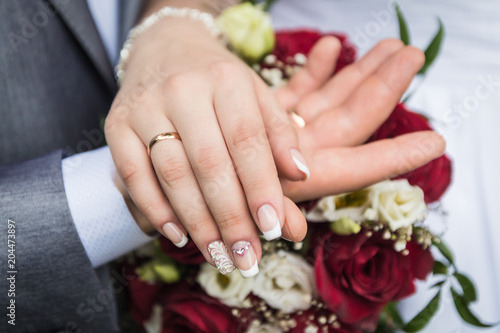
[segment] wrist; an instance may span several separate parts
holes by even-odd
[[[138,25],[130,31],[121,51],[120,52],[120,58],[115,68],[115,74],[119,84],[120,83],[125,74],[127,62],[132,49],[137,39],[146,33],[149,32],[165,21],[176,19],[183,19],[179,21],[192,21],[191,24],[193,23],[204,26],[206,32],[208,31],[214,38],[222,42],[226,45],[226,40],[222,31],[218,26],[213,16],[205,12],[202,12],[196,9],[190,8],[163,7],[147,17]]]

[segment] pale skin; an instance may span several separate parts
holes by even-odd
[[[136,221],[146,233],[155,229],[175,242],[162,226],[171,222],[183,233],[188,233],[210,263],[207,245],[215,240],[223,240],[229,249],[237,241],[249,241],[259,261],[261,256],[259,229],[263,232],[258,209],[266,204],[274,208],[279,219],[283,237],[293,241],[300,241],[306,234],[306,225],[303,215],[293,202],[354,190],[414,169],[441,155],[445,146],[443,139],[433,132],[420,132],[369,144],[362,144],[388,116],[424,61],[423,53],[396,40],[383,41],[364,57],[330,78],[340,50],[340,43],[333,37],[324,38],[317,43],[309,57],[308,65],[294,76],[287,86],[273,93],[247,66],[219,44],[201,24],[185,19],[165,19],[139,37],[135,43],[121,87],[106,123],[106,135],[117,169],[119,186]],[[154,135],[170,131],[179,132],[183,140],[166,140],[155,145],[150,159],[145,148]],[[153,1],[146,10],[146,15],[166,5],[183,7],[190,6],[205,9],[199,1]],[[148,78],[144,73],[155,66],[161,69],[161,83],[138,90]],[[290,148],[301,152],[311,175],[307,181],[303,181],[305,175],[292,160]],[[298,128],[285,111],[292,108],[306,120],[305,128]],[[125,103],[130,96],[137,96],[132,103]]]

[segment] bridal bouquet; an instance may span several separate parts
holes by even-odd
[[[134,276],[128,287],[130,313],[136,322],[149,332],[263,332],[318,333],[420,331],[438,310],[442,288],[450,287],[458,312],[465,321],[477,326],[482,325],[467,306],[477,298],[471,281],[456,269],[452,253],[426,223],[426,218],[450,184],[452,173],[450,158],[444,155],[411,173],[353,192],[321,198],[300,205],[309,224],[308,236],[301,244],[281,240],[263,242],[263,253],[258,276],[246,279],[236,271],[224,276],[207,262],[192,241],[180,250],[163,238],[127,257],[121,264],[127,275]],[[250,4],[245,3],[232,8],[221,16],[234,51],[245,59],[270,86],[281,86],[306,63],[309,51],[322,34],[308,30],[274,32],[266,13]],[[372,135],[369,141],[391,138],[407,133],[431,129],[427,119],[419,114],[409,111],[404,104],[398,104],[386,122]],[[431,275],[440,277],[432,288],[436,290],[436,295],[425,308],[410,321],[405,324],[397,310],[397,302],[415,293],[417,280],[424,280]],[[356,59],[356,51],[344,34],[332,34],[342,42],[342,51],[337,64],[336,73]],[[246,26],[241,22],[249,17],[259,21]]]

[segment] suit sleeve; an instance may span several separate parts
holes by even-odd
[[[115,326],[113,294],[110,290],[113,281],[104,283],[99,277],[102,272],[94,270],[81,242],[71,216],[65,193],[61,170],[61,160],[64,156],[64,152],[59,151],[45,156],[20,163],[0,166],[0,227],[1,269],[10,279],[2,278],[0,284],[2,308],[15,302],[15,326],[9,324],[4,313],[0,322],[0,332],[40,332],[55,331],[78,332],[93,332],[97,326],[102,331],[115,331]],[[15,263],[8,261],[8,253],[15,253]],[[10,234],[15,234],[14,243],[7,241]],[[8,224],[14,225],[14,233],[8,231]],[[7,271],[15,272],[7,275]]]

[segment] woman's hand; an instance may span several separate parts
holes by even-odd
[[[262,252],[255,223],[267,239],[279,238],[286,219],[305,225],[305,221],[299,209],[288,199],[284,197],[278,175],[292,181],[308,178],[309,172],[300,153],[296,134],[292,126],[278,133],[266,133],[267,120],[262,118],[263,109],[267,115],[284,113],[269,89],[258,89],[263,83],[249,67],[222,46],[201,23],[181,18],[166,18],[155,24],[136,39],[132,48],[120,89],[106,121],[105,130],[108,143],[119,175],[123,180],[134,202],[158,231],[180,247],[186,243],[188,233],[208,260],[217,264],[222,272],[234,269],[228,262],[226,270],[220,264],[226,258],[210,256],[208,249],[220,244],[221,239],[232,251],[244,252],[244,256],[234,256],[239,270],[253,274]],[[177,132],[182,140],[165,140],[154,144],[149,158],[146,148],[154,136],[165,132]]]

